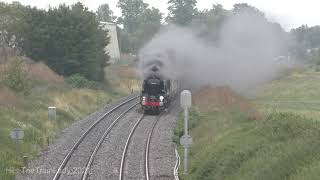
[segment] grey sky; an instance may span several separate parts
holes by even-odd
[[[287,29],[289,29],[293,27],[297,27],[303,24],[307,24],[310,26],[316,25],[320,25],[320,13],[319,9],[320,5],[320,1],[316,0],[199,0],[197,5],[199,9],[211,8],[212,4],[221,3],[226,9],[231,9],[233,4],[238,3],[242,3],[244,2],[254,6],[265,12],[267,16],[270,20],[280,22],[281,25]],[[79,1],[83,3],[90,8],[90,10],[95,11],[99,5],[105,3],[109,4],[116,15],[120,15],[120,10],[116,6],[118,0],[17,0],[25,5],[36,6],[42,8],[47,8],[50,6],[56,6],[61,3],[64,3],[69,5]],[[160,9],[163,13],[167,13],[167,0],[143,0],[147,3],[155,7]],[[0,1],[11,2],[13,0],[0,0]]]

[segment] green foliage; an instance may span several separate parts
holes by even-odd
[[[76,88],[86,87],[88,84],[89,80],[88,80],[83,76],[79,74],[75,74],[71,76],[66,79],[66,82],[73,87]]]
[[[116,98],[118,98],[122,95],[115,96],[107,91],[101,91],[82,89],[71,89],[68,87],[62,87],[58,86],[49,88],[40,93],[36,91],[31,90],[29,96],[22,97],[17,104],[13,107],[0,106],[0,156],[0,180],[13,180],[16,172],[22,168],[23,164],[21,156],[26,155],[31,159],[37,158],[39,156],[41,149],[46,148],[47,146],[46,138],[49,137],[51,141],[61,133],[61,131],[68,127],[77,120],[85,116],[99,108],[104,103],[112,101]],[[20,158],[16,160],[16,144],[10,137],[10,133],[11,129],[19,127],[23,129],[25,133],[25,138],[20,144]],[[47,108],[57,103],[57,118],[54,122],[48,119]]]
[[[200,32],[200,36],[205,38],[206,40],[207,41],[216,42],[219,40],[220,30],[226,18],[231,14],[229,10],[224,9],[222,5],[218,4],[214,4],[211,9],[199,10],[195,15],[190,25],[193,29],[195,29]]]
[[[193,107],[190,109],[189,116],[189,128],[190,130],[197,126],[198,121],[201,119],[201,114],[197,108]],[[183,136],[184,132],[184,121],[183,116],[180,116],[179,119],[177,126],[174,132],[174,142],[179,143],[179,138]]]
[[[181,179],[198,179],[206,180],[217,179],[225,179],[229,180],[236,179],[259,179],[274,180],[293,179],[297,179],[307,172],[314,172],[310,177],[318,177],[319,166],[311,166],[320,160],[320,154],[317,149],[320,147],[320,144],[317,138],[320,134],[320,122],[291,113],[273,112],[268,114],[260,120],[252,120],[243,113],[236,111],[217,112],[203,113],[199,116],[197,125],[190,130],[194,140],[194,143],[190,150],[190,174]]]
[[[263,13],[256,8],[244,3],[239,4],[235,4],[232,10],[225,10],[221,4],[213,4],[211,9],[199,10],[196,7],[197,0],[168,0],[168,6],[169,13],[166,18],[166,22],[188,27],[194,28],[198,35],[210,43],[214,43],[218,42],[222,26],[228,17],[240,13],[245,13],[254,14],[262,17],[274,30],[276,35],[281,34],[282,38],[287,38],[285,33],[279,24],[269,22]],[[127,53],[132,53],[136,54],[141,47],[157,33],[162,26],[162,15],[158,9],[154,8],[149,8],[149,5],[141,0],[120,0],[117,5],[121,10],[122,16],[118,18],[117,22],[123,25],[123,29],[119,29],[119,38],[121,51]]]
[[[263,16],[265,16],[263,12],[262,12],[258,9],[254,7],[249,5],[246,3],[236,3],[238,4],[234,4],[232,12],[235,14],[240,13],[246,13],[253,14],[261,16],[265,17]]]
[[[118,20],[120,24],[123,24],[125,30],[126,29],[128,32],[129,33],[133,33],[138,29],[141,22],[141,18],[140,18],[149,5],[145,3],[144,4],[143,0],[119,0],[117,6],[118,7],[120,8],[122,13],[122,18]]]
[[[2,49],[3,53],[7,53],[3,51],[5,47],[9,47],[17,51],[20,51],[23,43],[24,35],[26,32],[24,31],[28,25],[29,24],[25,21],[25,17],[28,16],[29,11],[30,7],[25,7],[18,2],[16,1],[11,4],[7,4],[2,2],[0,2],[0,20],[1,18],[0,25],[0,45]]]
[[[58,8],[53,9],[49,9],[47,17],[45,17],[47,23],[39,24],[36,31],[42,31],[42,33],[38,33],[37,37],[29,39],[31,48],[27,48],[27,54],[32,58],[37,59],[35,60],[45,59],[47,64],[54,70],[60,74],[69,76],[70,75],[78,73],[83,75],[90,80],[102,81],[104,77],[104,73],[103,69],[105,66],[108,58],[105,54],[104,49],[108,42],[106,38],[106,32],[105,32],[99,28],[99,24],[95,19],[95,15],[82,5],[79,3],[70,7],[63,5]]]
[[[104,80],[104,68],[109,58],[104,49],[109,42],[109,38],[107,38],[107,33],[99,27],[99,23],[96,19],[96,14],[90,11],[80,3],[75,4],[71,6],[61,5],[57,8],[51,8],[47,11],[34,8],[28,7],[13,3],[14,4],[1,4],[0,8],[5,8],[0,12],[0,16],[8,20],[3,22],[10,22],[1,27],[0,31],[9,32],[7,39],[11,41],[6,44],[12,44],[19,49],[22,49],[27,56],[37,61],[43,61],[52,69],[61,75],[68,76],[79,73],[91,80],[100,81]]]
[[[292,29],[290,33],[291,39],[291,44],[290,50],[292,54],[300,58],[303,58],[310,62],[310,61],[313,63],[317,63],[318,60],[314,61],[315,50],[316,52],[320,46],[320,26],[308,27],[307,25],[303,25],[295,29]]]
[[[180,25],[186,25],[190,24],[192,20],[197,12],[196,5],[197,1],[195,0],[170,0],[168,1],[169,7],[168,6],[169,14],[167,18],[166,19],[167,22],[171,22]]]
[[[72,75],[66,79],[66,82],[74,88],[94,88],[98,86],[98,83],[93,81],[91,81],[87,79],[83,76],[80,74],[75,74],[73,75]]]
[[[264,86],[264,92],[257,97],[256,102],[265,111],[271,111],[275,109],[282,112],[292,112],[306,116],[313,119],[320,119],[320,103],[318,100],[320,97],[320,82],[315,79],[320,78],[320,73],[315,70],[312,66],[311,68],[307,68],[299,69],[290,72],[284,75],[278,79]]]
[[[320,65],[320,49],[317,49],[310,51],[309,56],[310,61],[315,64],[318,65]]]
[[[116,18],[117,17],[113,15],[113,11],[112,11],[107,3],[105,4],[103,4],[99,6],[96,13],[97,15],[97,19],[98,21],[109,22],[114,22]]]
[[[149,8],[147,3],[145,3],[141,0],[120,0],[118,3],[118,7],[121,9],[122,15],[118,20],[118,23],[123,25],[123,29],[119,29],[119,38],[121,51],[127,53],[137,53],[138,49],[142,47],[155,33],[157,33],[161,26],[162,14],[158,9],[154,8]]]
[[[1,75],[0,79],[0,83],[16,92],[21,93],[28,93],[31,87],[30,86],[30,80],[24,66],[24,64],[22,60],[16,57],[12,59],[11,58],[9,62],[1,72],[0,75]]]
[[[319,103],[315,99],[320,96],[319,90],[320,84],[315,81],[320,74],[309,67],[308,69],[299,69],[286,75],[271,83],[265,88],[265,92],[255,101],[259,106],[264,114],[261,114],[258,119],[253,120],[244,113],[237,111],[226,110],[204,113],[200,113],[197,120],[191,120],[197,122],[196,126],[192,128],[190,132],[195,141],[190,150],[190,174],[186,176],[181,175],[183,180],[200,179],[208,180],[211,179],[224,179],[228,180],[237,179],[242,179],[251,180],[255,179],[264,180],[281,180],[285,179],[290,180],[318,179],[320,170],[319,162],[320,158],[320,154],[318,150],[320,146],[318,139],[320,132],[319,112],[320,108]],[[176,131],[182,132],[183,121],[180,118]]]

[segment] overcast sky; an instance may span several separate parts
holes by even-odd
[[[270,20],[278,22],[287,30],[293,27],[297,27],[303,24],[307,24],[310,26],[316,25],[320,25],[320,0],[198,0],[197,7],[200,9],[211,8],[212,4],[220,3],[227,9],[231,9],[233,4],[238,3],[247,3],[251,5],[256,7],[264,12]],[[40,8],[47,8],[50,6],[58,6],[61,2],[69,5],[79,1],[83,3],[95,12],[98,6],[104,3],[108,3],[117,16],[121,15],[120,14],[120,10],[116,7],[118,0],[15,0],[20,2],[25,5],[36,6]],[[143,1],[159,9],[164,13],[167,13],[167,6],[166,2],[169,0],[145,0]],[[0,1],[11,2],[13,0],[0,0]]]

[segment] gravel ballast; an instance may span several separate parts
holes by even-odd
[[[46,180],[52,179],[57,169],[65,156],[83,133],[103,114],[112,108],[129,98],[128,97],[106,106],[98,111],[79,121],[64,131],[56,141],[45,150],[39,158],[29,163],[29,170],[36,170],[33,172],[17,174],[16,180]],[[123,150],[129,134],[134,124],[138,121],[142,114],[140,106],[138,105],[124,116],[120,120],[112,129],[103,142],[94,159],[90,169],[88,179],[101,180],[108,180],[119,179],[119,171]],[[172,140],[173,132],[179,113],[179,108],[176,101],[171,106],[169,111],[164,113],[160,118],[155,128],[150,142],[149,165],[150,179],[164,180],[165,179],[174,179],[174,167],[176,162],[175,149],[175,145]],[[125,162],[124,171],[124,179],[145,179],[145,164],[144,159],[145,153],[145,149],[148,133],[157,117],[147,115],[138,125],[129,145]],[[62,172],[60,179],[81,179],[82,172],[96,144],[104,132],[117,116],[127,108],[132,106],[136,100],[117,110],[109,116],[92,132],[87,135],[85,142],[81,143],[72,156],[66,167],[67,171]]]
[[[33,160],[28,163],[28,168],[22,170],[22,172],[16,175],[16,180],[43,180],[52,179],[56,171],[63,159],[79,138],[98,118],[108,111],[114,107],[127,100],[135,95],[123,98],[116,102],[111,103],[106,105],[97,111],[91,114],[79,121],[73,124],[68,128],[63,131],[59,136],[52,144],[42,151],[38,158]],[[108,122],[112,121],[113,119],[107,117],[105,121]],[[76,167],[72,170],[76,170]]]
[[[177,101],[173,103],[168,112],[161,116],[154,130],[151,141],[150,148],[149,163],[150,169],[149,171],[151,180],[174,180],[174,169],[176,161],[175,148],[175,144],[173,141],[174,130],[179,114],[180,110]]]

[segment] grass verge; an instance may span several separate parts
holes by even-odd
[[[274,110],[284,112],[290,112],[301,115],[306,116],[312,119],[320,119],[320,72],[315,69],[316,68],[307,68],[296,70],[290,73],[286,76],[284,76],[268,84],[264,87],[264,91],[254,101],[259,105],[261,110],[265,112]]]
[[[74,89],[64,86],[66,85],[58,86],[38,85],[32,90],[30,95],[26,96],[21,95],[17,95],[17,99],[14,105],[6,106],[0,106],[0,171],[0,179],[7,180],[14,179],[16,171],[20,169],[23,165],[21,157],[25,155],[31,159],[37,157],[42,149],[47,146],[47,137],[52,139],[64,129],[74,122],[92,112],[105,103],[110,102],[122,96],[121,94],[117,94],[106,92],[103,90],[79,89]],[[17,127],[21,128],[25,131],[25,136],[23,141],[19,143],[20,151],[18,160],[17,157],[16,144],[10,137],[10,132],[12,129]],[[57,106],[57,119],[54,121],[48,120],[47,109],[50,106]]]
[[[231,180],[235,179],[252,180],[278,180],[291,179],[289,180],[319,179],[320,175],[320,168],[319,164],[320,156],[320,142],[318,138],[320,134],[320,123],[309,119],[305,117],[288,112],[271,112],[261,119],[257,120],[251,118],[244,113],[236,110],[215,111],[204,113],[192,110],[191,115],[191,123],[197,124],[192,126],[190,132],[194,139],[194,143],[190,150],[190,171],[189,175],[180,174],[181,179],[188,180],[220,180],[224,179]],[[179,137],[182,133],[182,120],[180,120],[175,133]],[[183,150],[180,146],[180,154],[182,155]]]
[[[260,114],[254,118],[238,108],[232,108],[226,107],[218,109],[212,109],[206,112],[200,112],[196,109],[192,109],[191,114],[191,128],[190,132],[194,140],[194,144],[190,149],[190,168],[189,175],[183,175],[180,167],[180,177],[184,180],[239,180],[315,180],[320,179],[320,143],[319,139],[320,131],[320,73],[311,67],[294,71],[266,85],[263,93],[253,100]],[[176,142],[183,133],[182,125],[183,121],[180,118],[175,134],[175,140]],[[179,146],[180,155],[183,155],[183,148]]]

